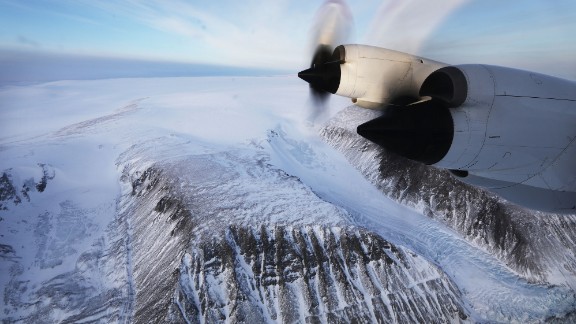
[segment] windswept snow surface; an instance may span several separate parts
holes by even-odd
[[[2,294],[2,317],[7,322],[81,320],[126,322],[144,320],[134,316],[136,304],[149,302],[138,295],[141,283],[147,281],[146,262],[154,257],[133,249],[155,242],[140,242],[147,225],[138,222],[133,213],[139,209],[135,188],[144,184],[147,178],[132,179],[133,189],[123,177],[142,174],[165,164],[175,180],[182,171],[179,192],[198,190],[187,196],[200,199],[203,192],[240,192],[244,196],[232,196],[216,205],[239,211],[240,215],[229,221],[258,226],[262,223],[271,224],[312,226],[324,223],[361,227],[376,233],[393,244],[424,258],[430,274],[440,268],[459,290],[461,302],[471,321],[538,322],[576,312],[575,273],[557,268],[562,278],[553,282],[537,282],[515,272],[503,262],[444,224],[387,197],[318,135],[321,125],[350,104],[346,99],[332,97],[329,112],[319,116],[311,110],[306,87],[294,76],[273,77],[229,77],[124,79],[89,81],[63,81],[27,86],[0,87],[0,290]],[[164,253],[158,255],[159,264],[190,271],[194,253],[180,243],[163,247]],[[197,233],[219,233],[215,228],[228,224],[214,215],[193,230]],[[274,200],[290,201],[289,197],[303,199],[307,214],[303,215],[281,204],[274,210]],[[259,220],[254,213],[240,214],[244,209],[232,203],[242,203],[260,206],[258,215],[267,215]],[[168,241],[174,232],[152,232],[158,242]],[[192,187],[195,173],[204,175],[205,188]],[[270,169],[292,176],[291,181],[281,181]],[[197,292],[187,291],[192,300],[198,300]],[[176,298],[174,302],[182,309],[186,306]],[[241,175],[227,178],[230,170]],[[219,176],[215,164],[224,167]],[[556,265],[550,263],[548,271],[554,272]],[[224,296],[223,291],[212,291],[215,295]],[[272,320],[266,310],[263,319]],[[150,207],[164,209],[163,204]]]

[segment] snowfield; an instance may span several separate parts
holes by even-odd
[[[312,112],[306,86],[294,76],[256,77],[149,78],[57,82],[0,88],[0,264],[1,317],[5,323],[54,322],[321,322],[541,322],[551,320],[570,322],[576,320],[576,215],[561,216],[530,212],[510,205],[482,191],[459,184],[444,173],[390,157],[354,133],[356,125],[375,116],[375,112],[352,107],[347,99],[333,97],[323,113]]]

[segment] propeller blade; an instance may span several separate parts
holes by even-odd
[[[346,42],[350,34],[352,27],[352,16],[350,10],[344,1],[328,0],[320,7],[315,17],[315,22],[312,29],[312,36],[311,40],[312,44],[311,48],[316,52],[319,45],[326,45],[328,48],[328,53],[325,59],[329,59],[333,50],[336,46]]]
[[[352,17],[349,9],[344,1],[330,0],[324,3],[319,9],[316,15],[314,25],[312,29],[312,45],[313,51],[310,68],[299,73],[298,76],[310,84],[310,94],[313,102],[316,107],[322,107],[330,93],[335,93],[339,82],[339,72],[336,86],[334,90],[334,80],[331,80],[329,71],[337,67],[324,66],[331,61],[332,54],[336,46],[341,44],[348,39],[352,25]]]

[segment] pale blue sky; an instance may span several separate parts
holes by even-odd
[[[308,37],[315,13],[323,0],[244,0],[179,1],[155,0],[144,1],[128,0],[101,1],[91,0],[0,0],[0,63],[23,51],[34,52],[38,58],[40,54],[115,58],[208,64],[290,71],[295,71],[308,65]],[[443,0],[439,1],[421,0],[348,1],[354,18],[355,28],[351,42],[377,45],[418,54],[449,63],[486,63],[513,66],[576,79],[576,0]]]

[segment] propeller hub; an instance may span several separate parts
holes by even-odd
[[[316,64],[309,68],[298,73],[298,77],[309,83],[311,88],[320,92],[328,92],[334,94],[338,90],[341,76],[340,61],[335,61],[322,64]]]

